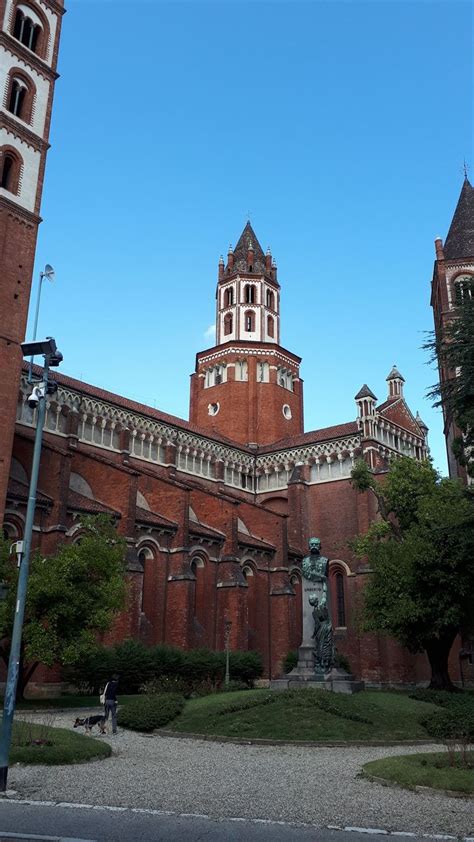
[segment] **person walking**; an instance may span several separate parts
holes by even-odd
[[[112,734],[117,735],[117,695],[118,683],[119,677],[115,673],[107,684],[104,693],[105,697],[104,708],[106,722],[109,718],[109,714],[111,715],[112,723]]]

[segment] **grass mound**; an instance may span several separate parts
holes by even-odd
[[[123,727],[142,732],[150,732],[167,724],[179,715],[184,707],[185,701],[181,695],[170,693],[153,695],[144,695],[136,698],[131,702],[120,707],[118,713],[118,723]]]
[[[18,721],[14,723],[10,759],[10,763],[60,765],[80,763],[108,757],[112,754],[112,748],[106,743],[65,729],[35,724],[28,722]]]
[[[304,690],[273,692],[262,690],[230,693],[189,700],[181,715],[168,726],[174,731],[243,738],[313,741],[389,741],[427,739],[427,734],[419,720],[440,709],[431,704],[410,699],[406,694],[375,691],[366,691],[350,696],[330,694],[326,691]]]
[[[408,788],[413,788],[417,786],[424,786],[442,790],[447,790],[474,795],[474,751],[468,755],[470,768],[464,765],[460,754],[456,754],[456,765],[451,766],[447,752],[405,755],[372,761],[364,765],[363,774],[365,773]]]

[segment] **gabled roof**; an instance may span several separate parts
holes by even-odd
[[[448,260],[464,257],[474,256],[474,190],[467,177],[465,177],[459,198],[446,239],[443,250],[445,258]]]
[[[423,432],[410,410],[403,397],[396,396],[389,399],[377,407],[377,412],[385,418],[401,428],[418,436],[423,436]]]
[[[257,273],[265,273],[265,255],[252,227],[249,220],[245,226],[234,250],[234,267],[243,272],[248,272],[247,256],[251,244],[254,252],[254,258],[252,272]]]

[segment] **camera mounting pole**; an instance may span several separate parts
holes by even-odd
[[[34,352],[44,354],[43,380],[44,388],[38,398],[37,418],[32,465],[22,551],[19,568],[16,604],[5,693],[2,728],[0,739],[0,792],[5,792],[7,787],[8,765],[20,663],[22,631],[24,617],[31,548],[36,502],[37,487],[40,463],[43,430],[45,421],[49,370],[50,366],[57,366],[62,359],[62,355],[57,351],[56,342],[49,336],[45,342],[22,343],[23,355],[28,356]]]

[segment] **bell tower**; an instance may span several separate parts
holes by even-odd
[[[474,296],[474,190],[466,174],[458,201],[444,245],[440,236],[435,239],[435,259],[432,282],[431,305],[433,309],[435,333],[439,339],[447,323],[455,317],[457,309],[464,301],[471,300]],[[446,441],[449,472],[451,478],[460,478],[467,483],[466,470],[457,460],[452,450],[453,440],[461,434],[453,419],[443,406],[444,426],[444,433]],[[447,370],[440,362],[439,367],[440,382],[444,383],[454,376],[454,372]]]
[[[247,222],[235,248],[229,247],[226,264],[222,256],[219,261],[216,295],[216,345],[196,356],[196,369],[191,379],[190,421],[242,444],[267,444],[301,433],[303,429],[303,411],[302,384],[299,375],[300,358],[280,346],[280,285],[277,279],[277,266],[269,249],[264,253],[250,223]]]
[[[64,12],[63,0],[0,0],[0,263],[2,267],[0,286],[0,427],[0,526],[2,522],[13,440],[22,357],[20,343],[24,340],[30,295],[38,227],[41,220],[39,216],[49,135],[62,16]]]

